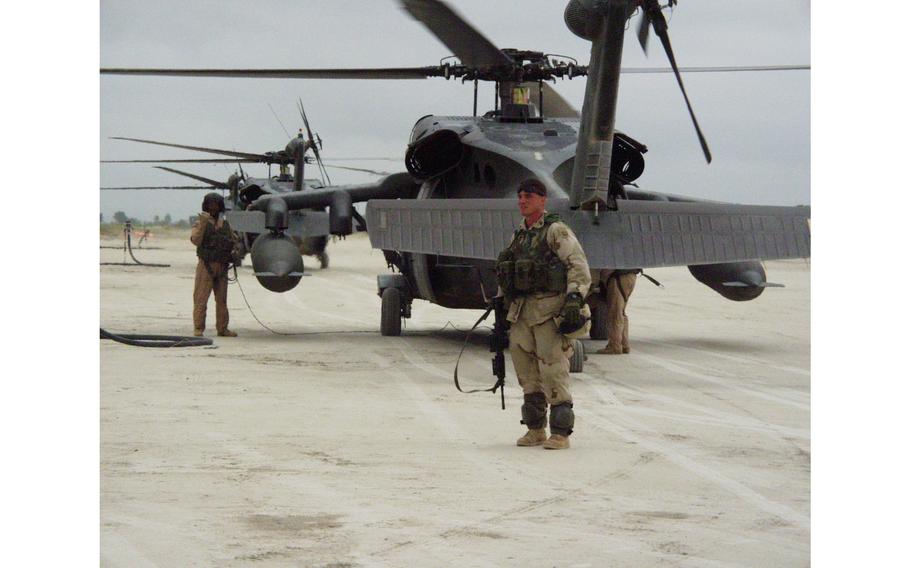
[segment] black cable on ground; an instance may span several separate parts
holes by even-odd
[[[135,256],[132,250],[131,243],[131,227],[128,222],[124,230],[126,245],[128,246],[124,247],[128,250],[130,256],[136,265],[150,267],[170,267],[170,264],[166,264],[144,263],[139,261]],[[118,266],[131,266],[134,264],[126,263],[102,262],[101,265]]]
[[[163,335],[135,334],[113,334],[100,327],[100,338],[112,340],[129,345],[141,347],[155,347],[162,348],[179,347],[208,346],[213,344],[213,339],[204,337],[194,337]]]
[[[234,278],[227,281],[237,284],[244,302],[250,313],[258,324],[265,329],[276,335],[287,336],[326,335],[330,334],[376,334],[377,330],[340,330],[322,331],[300,332],[280,332],[272,329],[262,322],[256,315],[246,297],[242,287],[236,267],[234,265]],[[449,327],[456,331],[463,332],[449,320],[443,327],[437,330],[431,330],[420,332],[409,332],[409,336],[431,335],[436,333],[440,333]]]

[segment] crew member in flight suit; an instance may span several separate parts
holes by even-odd
[[[584,300],[592,283],[586,257],[574,233],[554,214],[549,214],[545,209],[547,194],[546,186],[537,179],[527,179],[520,184],[518,190],[518,205],[524,220],[514,234],[510,246],[499,255],[496,268],[498,283],[508,309],[510,351],[518,380],[523,390],[522,421],[528,428],[527,433],[516,441],[518,446],[542,446],[547,449],[564,449],[569,447],[569,437],[574,425],[573,403],[569,382],[569,359],[573,353],[573,340],[585,334],[589,328],[590,310]],[[547,439],[546,425],[548,405],[550,434]]]
[[[229,316],[227,305],[227,279],[229,266],[233,261],[232,252],[238,239],[224,216],[225,206],[223,197],[215,192],[205,195],[202,204],[202,211],[192,229],[190,240],[197,248],[198,263],[196,267],[193,297],[194,306],[193,311],[194,335],[199,337],[204,334],[208,299],[214,290],[216,310],[216,328],[218,336],[227,337],[237,337],[236,333],[228,328]]]

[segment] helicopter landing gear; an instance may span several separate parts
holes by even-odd
[[[402,319],[411,318],[411,307],[413,300],[406,281],[401,274],[383,275],[378,277],[379,293],[381,300],[381,312],[380,331],[382,336],[400,336]]]
[[[381,299],[381,322],[380,327],[381,335],[386,336],[400,336],[401,332],[401,296],[400,291],[396,288],[387,288],[382,292]]]
[[[605,306],[591,306],[591,326],[589,335],[592,340],[606,340],[608,335],[607,324],[607,311]]]
[[[579,373],[583,372],[584,362],[587,358],[585,354],[584,345],[581,340],[575,339],[573,346],[574,351],[572,356],[569,360],[570,365],[569,372],[572,373]]]

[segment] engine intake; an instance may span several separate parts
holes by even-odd
[[[432,133],[410,145],[406,153],[405,163],[408,170],[416,179],[427,179],[438,176],[457,166],[461,161],[465,152],[465,148],[457,133],[448,129],[443,129]]]

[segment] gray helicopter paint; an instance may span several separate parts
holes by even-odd
[[[805,258],[810,256],[809,208],[678,202],[620,200],[617,211],[600,211],[595,224],[593,212],[570,211],[567,199],[553,199],[547,210],[559,213],[579,238],[592,268],[648,268],[668,266],[709,264],[757,259]],[[494,260],[507,245],[521,220],[514,199],[427,199],[423,200],[371,200],[366,209],[371,244],[375,248],[479,260]]]
[[[500,122],[494,119],[482,117],[431,116],[423,117],[415,124],[411,143],[419,142],[435,132],[449,130],[459,134],[461,142],[469,147],[480,149],[509,159],[544,178],[550,178],[553,171],[566,161],[574,157],[579,125],[579,119],[545,119],[539,123],[520,123]],[[548,184],[553,196],[567,196],[563,187],[543,179]],[[497,193],[501,197],[510,192],[511,187]]]
[[[321,211],[289,211],[288,218],[288,226],[285,232],[290,235],[300,237],[316,237],[329,235],[329,214]],[[226,213],[226,217],[233,230],[245,233],[258,234],[267,232],[265,224],[265,213],[261,211],[230,211]]]

